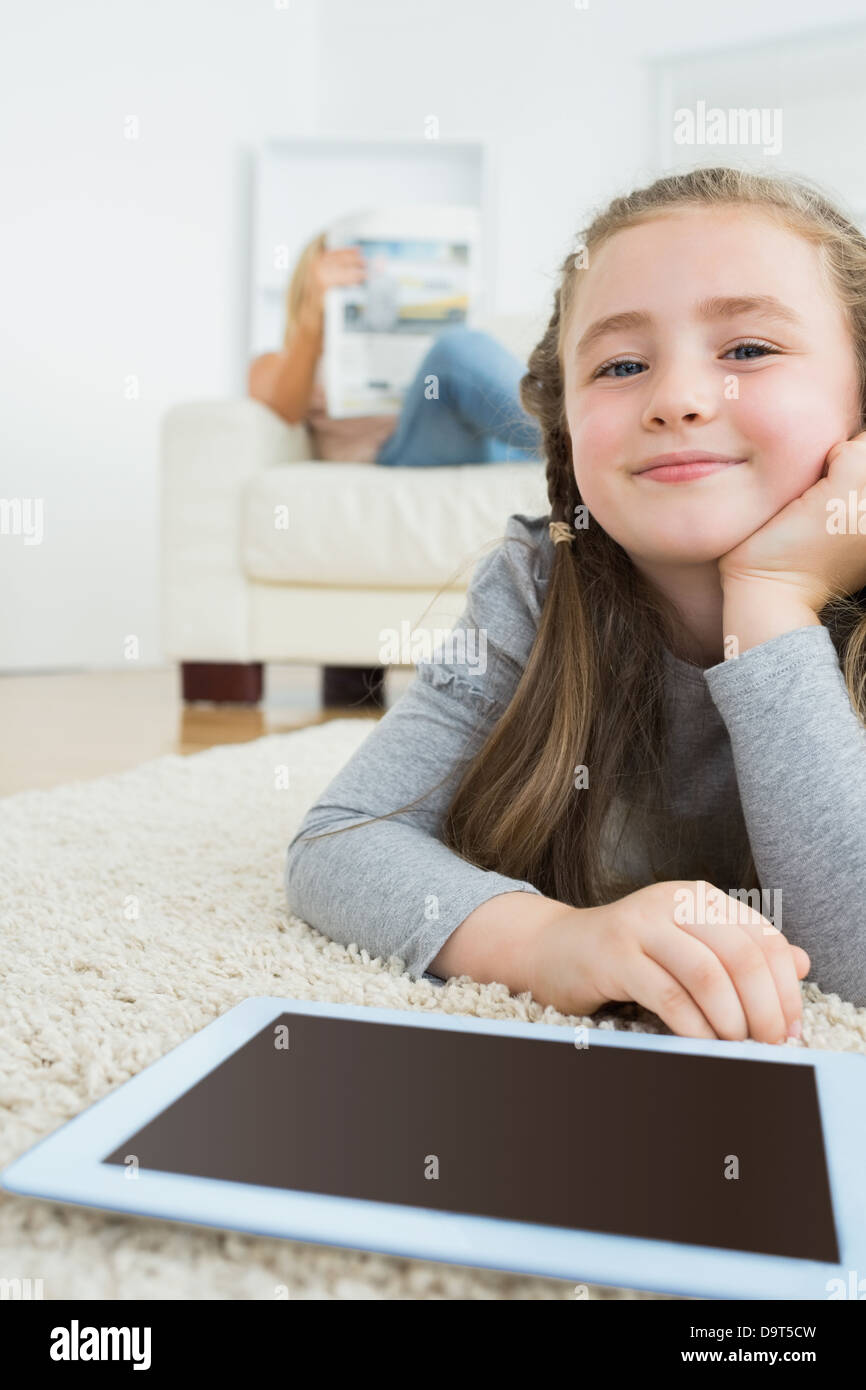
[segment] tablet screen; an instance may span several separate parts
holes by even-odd
[[[144,1169],[559,1227],[837,1263],[839,1259],[814,1071],[810,1066],[599,1045],[582,1047],[553,1041],[285,1012],[280,1015],[102,1161],[121,1165],[132,1154]]]

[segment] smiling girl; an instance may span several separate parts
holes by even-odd
[[[589,1015],[612,1001],[636,1001],[681,1035],[782,1042],[801,1031],[803,977],[860,1005],[866,1004],[866,840],[861,829],[866,801],[866,538],[827,526],[835,502],[866,492],[866,239],[809,182],[707,167],[665,178],[612,202],[586,229],[579,249],[565,258],[548,328],[530,357],[520,397],[543,431],[550,514],[509,517],[502,543],[476,566],[457,629],[474,629],[486,639],[486,668],[443,660],[417,663],[417,677],[311,807],[288,849],[286,881],[290,909],[333,939],[404,960],[409,971],[497,980],[569,1015]]]

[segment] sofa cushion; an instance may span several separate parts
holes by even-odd
[[[245,487],[241,518],[241,563],[249,579],[311,585],[345,585],[380,588],[437,587],[447,582],[457,568],[476,558],[475,551],[502,537],[509,514],[545,515],[549,512],[544,463],[493,463],[423,468],[383,468],[373,464],[316,461],[273,467],[255,475]],[[467,588],[472,566],[453,583]]]

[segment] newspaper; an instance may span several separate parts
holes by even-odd
[[[354,285],[333,287],[326,292],[323,355],[323,378],[328,414],[333,418],[398,414],[408,387],[432,342],[447,326],[473,326],[479,307],[480,218],[477,208],[457,205],[425,204],[361,211],[332,224],[326,231],[326,248],[358,246],[367,265],[367,279]]]

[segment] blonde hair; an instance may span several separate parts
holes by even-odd
[[[473,865],[532,883],[544,894],[577,907],[611,901],[644,885],[607,871],[603,863],[602,829],[614,797],[627,791],[628,816],[639,814],[656,880],[711,876],[710,865],[655,864],[651,842],[661,814],[670,809],[665,781],[667,727],[664,712],[664,647],[687,659],[685,632],[673,608],[642,577],[622,547],[597,523],[554,546],[549,581],[536,638],[511,701],[465,769],[454,768],[438,783],[463,770],[444,817],[440,837],[444,844]],[[815,245],[826,280],[845,311],[859,368],[861,424],[866,416],[866,240],[856,226],[806,180],[722,167],[707,167],[667,176],[612,202],[592,220],[562,264],[552,314],[519,386],[522,405],[541,424],[551,522],[570,525],[581,500],[574,474],[564,399],[563,342],[569,316],[595,253],[613,234],[682,207],[719,209],[736,206],[757,210]],[[860,720],[866,725],[866,621],[863,589],[854,600],[839,594],[820,613],[839,643],[848,693]],[[738,887],[761,888],[746,838]],[[574,771],[579,766],[591,768],[590,784],[575,795]],[[362,828],[369,820],[329,834]]]
[[[287,346],[299,313],[310,264],[319,251],[325,248],[326,233],[322,231],[314,236],[304,247],[297,260],[289,282],[286,294],[286,309],[283,347]]]

